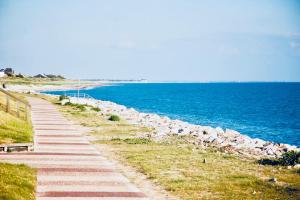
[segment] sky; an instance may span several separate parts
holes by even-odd
[[[68,78],[85,79],[89,78],[120,79],[138,79],[142,78],[152,81],[189,81],[193,82],[222,81],[300,81],[300,0],[232,0],[228,1],[210,0],[102,0],[0,0],[0,68],[12,67],[18,72],[31,75],[40,73],[64,75]]]

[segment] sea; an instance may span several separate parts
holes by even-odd
[[[79,92],[88,94],[96,99],[110,101],[136,109],[138,111],[148,113],[154,113],[176,119],[182,120],[193,124],[233,129],[253,138],[259,138],[280,143],[286,143],[300,147],[300,83],[119,83],[105,86],[82,90]],[[52,94],[60,94],[78,92],[77,91],[57,91],[45,92]]]

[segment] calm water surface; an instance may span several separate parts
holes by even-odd
[[[146,112],[155,113],[168,116],[173,119],[178,119],[195,124],[234,129],[242,133],[247,135],[277,142],[287,143],[300,146],[300,83],[162,83],[147,83],[143,84],[121,84],[85,90],[83,92],[88,94],[97,99],[112,101],[126,106],[135,108],[139,111]],[[60,94],[63,92],[48,92],[54,94]]]

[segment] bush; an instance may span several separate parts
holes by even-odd
[[[264,165],[270,165],[275,166],[276,165],[280,165],[280,163],[278,159],[260,159],[258,162],[259,164]]]
[[[84,105],[78,104],[77,103],[76,108],[80,109],[80,111],[86,111],[86,107]]]
[[[282,166],[283,165],[287,166],[289,165],[293,165],[293,166],[297,164],[300,164],[300,152],[292,151],[290,151],[285,153],[281,156],[283,157],[279,159]]]
[[[292,165],[293,166],[297,164],[300,164],[300,152],[293,151],[289,151],[289,152],[284,153],[281,158],[275,159],[262,159],[258,161],[259,164],[266,165],[274,165],[272,166],[279,165],[288,166]]]
[[[59,101],[61,101],[65,99],[67,99],[69,98],[65,95],[60,95],[59,97]]]
[[[111,115],[108,120],[113,121],[120,121],[120,117],[116,115]]]
[[[75,104],[70,102],[66,102],[64,105],[75,107],[81,111],[86,111],[86,109],[85,105],[79,104]]]
[[[93,107],[90,109],[97,112],[101,111],[101,109],[97,107]]]
[[[72,106],[74,105],[70,102],[66,102],[64,105]]]

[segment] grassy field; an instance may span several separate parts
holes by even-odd
[[[36,171],[35,170],[24,165],[14,165],[10,164],[0,163],[0,199],[3,200],[34,200],[35,198],[36,173]]]
[[[31,124],[25,121],[15,117],[5,112],[0,110],[0,120],[1,118],[0,125],[0,144],[7,143],[21,143],[32,142],[33,140],[33,133]]]
[[[137,171],[141,172],[171,193],[183,199],[299,199],[300,195],[300,178],[299,171],[287,169],[283,167],[263,166],[257,164],[256,160],[247,159],[220,152],[213,149],[202,149],[197,146],[186,142],[186,138],[175,137],[159,142],[155,142],[151,140],[139,137],[146,135],[150,130],[146,128],[128,124],[124,120],[113,122],[108,120],[109,115],[105,115],[100,112],[96,112],[88,108],[84,111],[72,106],[60,106],[60,108],[69,118],[78,122],[85,126],[94,127],[94,131],[90,134],[96,138],[95,144],[107,144],[111,150],[121,161],[134,167]],[[270,182],[269,179],[274,177],[277,179],[277,183]]]
[[[119,155],[123,162],[128,163],[144,174],[155,182],[163,186],[166,190],[183,199],[296,199],[299,194],[300,182],[300,176],[295,171],[257,165],[254,161],[241,159],[233,156],[224,154],[210,149],[196,149],[193,145],[171,142],[159,143],[143,139],[129,138],[130,139],[112,140],[109,141],[101,140],[96,143],[103,143],[111,145],[115,153]],[[267,180],[272,177],[277,177],[278,183],[272,183]]]

